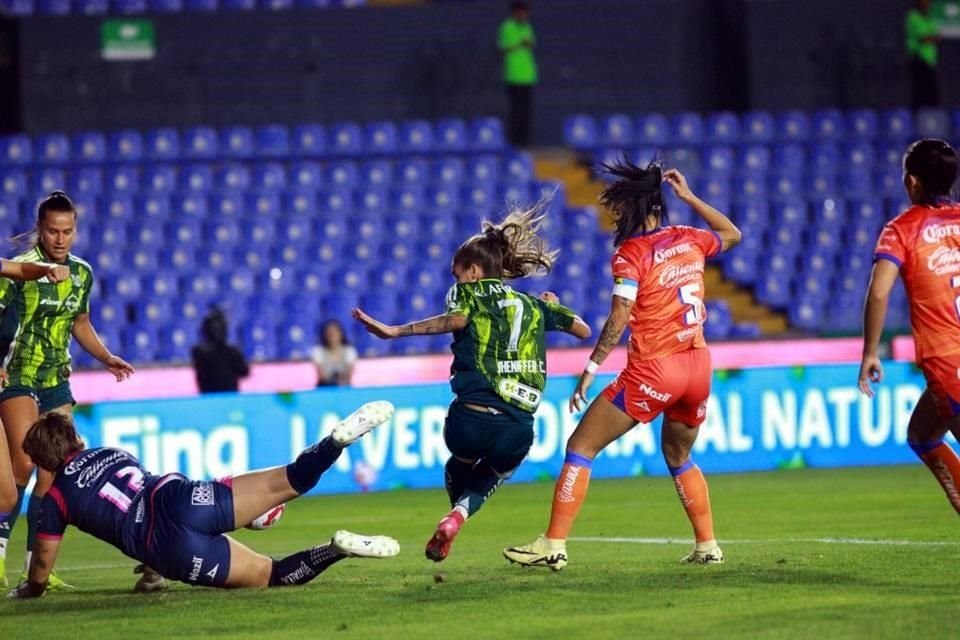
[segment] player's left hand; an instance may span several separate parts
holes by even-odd
[[[559,297],[554,292],[546,291],[541,293],[539,297],[540,300],[548,303],[559,304]]]
[[[7,598],[12,599],[23,599],[40,597],[45,591],[45,586],[37,585],[26,580],[12,590],[7,594]]]
[[[118,382],[124,381],[135,373],[134,367],[116,355],[110,354],[103,363],[109,372],[113,374]]]
[[[695,196],[694,195],[688,184],[687,180],[683,174],[677,169],[670,169],[663,174],[663,181],[670,185],[673,189],[678,198],[682,201],[687,201]]]
[[[368,332],[382,339],[389,339],[399,337],[399,331],[398,327],[385,324],[376,320],[358,308],[352,310],[352,316],[366,328]]]
[[[864,356],[861,365],[859,375],[859,388],[868,398],[874,398],[874,392],[870,383],[880,383],[883,379],[883,368],[880,358],[875,355],[870,356]]]
[[[580,376],[576,389],[570,398],[568,406],[570,413],[582,411],[588,404],[586,393],[594,380],[595,374],[585,371]]]

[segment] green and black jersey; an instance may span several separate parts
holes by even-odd
[[[537,409],[546,383],[546,355],[545,332],[569,330],[576,317],[574,312],[560,304],[548,303],[513,289],[498,279],[484,279],[477,282],[456,284],[447,292],[446,313],[466,316],[470,321],[463,330],[454,333],[451,386],[460,401],[502,408],[517,408],[532,414]]]
[[[51,283],[45,278],[37,281],[19,282],[0,277],[0,308],[16,310],[18,321],[16,331],[7,349],[3,362],[9,376],[9,385],[41,389],[57,386],[69,377],[71,357],[69,351],[74,320],[77,315],[89,313],[90,295],[93,283],[93,272],[90,264],[70,254],[66,263],[70,269],[70,278],[59,283]],[[49,261],[41,249],[36,248],[15,258],[16,262]]]

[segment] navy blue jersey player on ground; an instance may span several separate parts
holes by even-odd
[[[22,447],[37,465],[56,474],[53,484],[42,504],[38,541],[32,557],[28,579],[8,595],[15,598],[38,597],[45,592],[65,528],[70,524],[120,549],[127,555],[156,569],[161,575],[190,584],[229,588],[304,585],[339,560],[349,556],[380,558],[396,555],[400,547],[394,539],[382,536],[364,536],[344,531],[337,532],[329,543],[276,560],[257,553],[224,534],[249,524],[261,514],[312,489],[344,448],[393,416],[393,406],[387,402],[368,403],[337,425],[329,436],[302,452],[291,464],[212,482],[192,481],[178,474],[151,475],[135,457],[122,450],[110,448],[85,449],[69,415],[55,411],[44,415],[30,428]]]

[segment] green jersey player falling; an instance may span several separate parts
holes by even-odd
[[[448,291],[445,314],[403,325],[386,325],[358,309],[353,314],[370,332],[382,338],[454,333],[451,387],[456,395],[445,422],[444,440],[452,455],[445,467],[445,483],[452,509],[439,523],[426,548],[426,557],[438,562],[446,558],[453,541],[466,519],[473,515],[522,462],[532,445],[534,416],[546,384],[546,331],[564,331],[582,339],[590,336],[590,328],[571,310],[559,304],[556,295],[547,292],[538,298],[513,290],[504,280],[527,277],[552,268],[556,255],[537,234],[543,222],[540,205],[527,212],[512,213],[499,224],[484,222],[482,232],[460,245],[451,265],[457,283]]]

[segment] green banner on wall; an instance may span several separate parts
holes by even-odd
[[[121,19],[117,20],[107,20],[103,22],[101,30],[101,51],[103,59],[115,61],[144,60],[152,59],[155,55],[155,32],[153,23],[148,20],[134,20]]]

